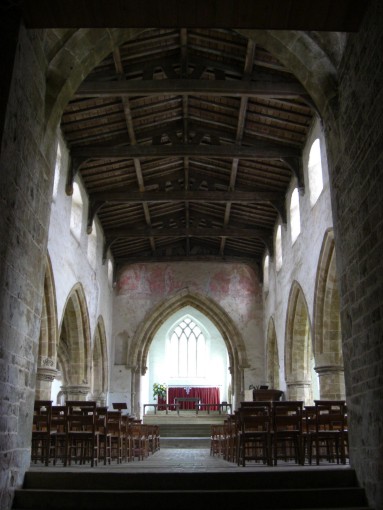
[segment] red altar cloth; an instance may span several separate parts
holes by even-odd
[[[184,398],[199,398],[202,404],[220,404],[220,391],[218,387],[186,387],[168,387],[168,402],[173,405],[175,397]],[[195,402],[180,402],[180,409],[195,409]],[[218,407],[211,406],[211,410],[218,410]]]

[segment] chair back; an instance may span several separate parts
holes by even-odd
[[[271,402],[263,402],[259,401],[257,402],[253,402],[253,405],[239,408],[238,413],[238,422],[240,433],[259,432],[270,432],[272,427],[272,409]]]
[[[346,404],[344,400],[315,400],[316,420],[316,432],[325,431],[333,431],[344,432],[346,421]]]
[[[33,431],[38,432],[45,432],[50,435],[51,426],[52,400],[36,400],[34,403],[33,428]]]
[[[275,401],[273,404],[273,430],[277,433],[281,431],[293,431],[297,433],[302,433],[303,413],[303,401]]]

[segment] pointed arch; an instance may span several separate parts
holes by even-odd
[[[313,361],[311,328],[307,303],[301,286],[294,280],[291,288],[289,297],[287,313],[286,326],[285,357],[285,367],[286,381],[288,389],[288,398],[294,400],[302,400],[308,403],[312,401],[311,374]]]
[[[99,405],[106,405],[106,396],[108,389],[108,363],[107,346],[105,328],[103,317],[101,315],[97,322],[94,336],[92,356],[91,387],[92,399],[97,401]]]
[[[139,395],[140,375],[145,375],[147,368],[147,359],[150,346],[156,332],[164,321],[180,309],[190,306],[200,311],[216,326],[224,341],[228,352],[229,362],[229,368],[233,381],[233,394],[236,402],[243,389],[243,370],[249,367],[244,340],[231,318],[220,306],[211,299],[202,295],[183,290],[160,304],[156,307],[145,317],[133,338],[130,350],[127,355],[127,361],[135,378],[132,382],[132,391],[136,409],[138,408],[137,399]]]
[[[248,367],[245,345],[241,335],[229,315],[216,303],[208,297],[183,291],[157,306],[141,324],[132,340],[132,346],[128,358],[133,361],[130,363],[138,368],[144,375],[146,371],[146,366],[147,356],[150,345],[155,333],[164,320],[180,309],[190,305],[200,311],[209,318],[221,333],[227,347],[231,367],[238,366],[242,368]]]
[[[345,389],[341,331],[339,285],[336,267],[336,255],[333,229],[329,229],[324,236],[318,265],[314,299],[314,337],[315,369],[319,375],[321,398],[334,399],[345,398]]]
[[[42,307],[38,353],[37,379],[36,384],[36,399],[50,399],[51,384],[56,374],[58,333],[56,293],[54,279],[50,257],[48,252],[46,256],[44,283],[44,291]]]
[[[279,389],[280,385],[279,372],[279,359],[277,338],[276,333],[274,321],[272,317],[270,317],[268,326],[267,337],[267,381],[270,388]]]
[[[63,376],[63,381],[67,398],[85,398],[90,388],[90,333],[88,309],[83,288],[81,284],[77,283],[72,289],[67,299],[64,309],[60,332],[60,337],[58,349],[58,364]]]

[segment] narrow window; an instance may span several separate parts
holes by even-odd
[[[269,289],[269,255],[266,255],[265,260],[264,258],[263,275],[263,282],[264,290],[266,293]]]
[[[291,240],[293,245],[297,238],[300,233],[300,218],[299,199],[299,195],[298,188],[295,188],[291,196],[290,207],[290,220],[291,236]]]
[[[276,270],[277,272],[281,269],[282,265],[282,246],[281,229],[281,225],[278,225],[278,226],[275,239],[275,252],[276,266]]]
[[[83,204],[81,193],[79,187],[77,183],[73,183],[72,205],[71,210],[71,214],[70,227],[72,232],[79,241],[81,237],[82,224],[82,220]]]
[[[58,142],[57,149],[55,167],[54,176],[53,195],[52,195],[54,200],[55,199],[57,195],[58,191],[58,187],[60,178],[61,168],[62,159],[60,142]]]
[[[96,268],[97,258],[97,234],[96,225],[94,221],[93,220],[92,226],[92,230],[90,234],[88,236],[88,242],[87,253],[89,262],[94,269]]]
[[[310,202],[311,206],[314,206],[320,195],[322,191],[323,187],[322,164],[321,159],[320,141],[318,137],[313,143],[311,147],[309,155],[308,170],[309,187],[310,197]]]

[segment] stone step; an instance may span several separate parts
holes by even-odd
[[[161,437],[161,448],[193,449],[210,449],[210,441],[211,443],[210,437]]]
[[[327,509],[367,510],[367,506],[363,489],[358,488],[354,471],[349,469],[309,471],[299,470],[219,473],[207,472],[176,472],[170,473],[138,472],[104,472],[88,471],[84,472],[32,471],[26,473],[24,488],[15,492],[14,510],[67,510],[71,509],[92,510],[131,510],[147,508],[153,505],[160,510],[174,510],[185,507],[194,507],[200,510],[210,510],[213,505],[219,505],[220,510],[231,510],[235,508],[280,509]]]
[[[211,424],[160,424],[159,426],[160,438],[169,437],[210,437],[211,433]]]
[[[218,490],[197,490],[193,489],[185,490],[176,489],[172,490],[95,490],[37,491],[29,490],[17,491],[15,495],[14,509],[23,510],[67,510],[71,509],[92,510],[141,510],[155,505],[156,510],[177,510],[184,507],[202,510],[210,510],[212,506],[218,505],[221,510],[231,510],[235,508],[251,508],[254,504],[258,510],[276,509],[281,510],[293,509],[342,508],[348,507],[359,510],[365,506],[364,492],[360,489],[354,488],[341,489],[337,488],[307,489],[260,489],[230,490],[222,488]]]

